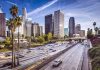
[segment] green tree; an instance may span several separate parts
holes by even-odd
[[[95,27],[95,35],[99,34],[98,33],[98,27]]]
[[[8,49],[10,47],[11,41],[10,37],[6,37],[6,40],[4,41],[5,43],[5,45]]]
[[[96,25],[96,22],[93,22],[94,29],[95,33],[96,36],[97,34],[98,27],[97,29]]]
[[[52,40],[52,33],[48,33],[47,37],[48,35],[48,41],[51,40]]]
[[[100,27],[98,30],[98,34],[100,35]]]
[[[20,37],[19,32],[19,27],[20,27],[22,23],[22,19],[18,16],[15,18],[16,24],[16,25],[18,28],[18,45],[17,49],[18,47],[17,52],[18,50],[17,55],[18,53],[17,61],[17,65],[19,65],[19,47],[20,49],[19,44],[19,35]]]
[[[27,42],[28,40],[29,47],[26,48],[29,48],[31,47],[31,37],[27,36],[26,35]]]
[[[46,40],[44,41],[48,41],[48,37],[45,33],[45,35],[43,35],[43,38]]]
[[[64,39],[68,38],[67,34],[66,36],[65,34]]]
[[[38,42],[43,43],[45,41],[43,37],[41,36],[38,37]]]
[[[15,49],[14,44],[14,33],[16,28],[16,24],[14,19],[12,18],[11,18],[7,21],[7,25],[9,29],[11,32],[12,38],[11,36],[12,40],[11,42],[12,46],[12,67],[16,66],[15,65],[15,57],[14,53]]]
[[[93,34],[92,29],[88,28],[87,33],[87,38],[89,39],[93,38]]]
[[[15,50],[14,43],[14,33],[16,28],[19,27],[19,26],[21,23],[20,17],[18,17],[18,7],[15,5],[14,5],[9,9],[10,11],[11,16],[12,14],[12,18],[11,18],[7,21],[7,25],[10,31],[11,31],[12,37],[12,67],[15,67],[16,62],[15,64],[16,60],[15,62],[16,58],[15,60],[15,53],[14,55]],[[20,59],[18,59],[17,62],[20,62],[18,60]]]
[[[95,29],[96,23],[97,22],[93,22],[94,29]]]

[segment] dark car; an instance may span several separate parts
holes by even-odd
[[[15,58],[19,58],[17,57],[22,58],[25,56],[20,54]]]
[[[52,66],[53,67],[58,67],[61,63],[62,65],[62,61],[60,60],[56,61],[55,60]]]
[[[29,50],[25,53],[30,53],[32,51]]]
[[[5,54],[6,58],[7,57],[12,55],[12,53],[10,52],[6,53]]]
[[[57,50],[52,50],[52,52],[55,52]]]
[[[81,44],[82,45],[84,45],[83,41]]]

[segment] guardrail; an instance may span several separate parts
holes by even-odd
[[[67,48],[59,52],[54,55],[47,57],[42,59],[37,62],[27,65],[23,67],[18,67],[18,70],[38,70],[48,63],[50,62],[61,55],[62,54],[64,53],[71,48],[77,44],[78,43],[74,44]]]

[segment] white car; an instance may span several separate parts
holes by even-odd
[[[61,60],[58,60],[54,61],[54,62],[52,66],[53,67],[58,67],[61,63],[62,65],[62,61]]]

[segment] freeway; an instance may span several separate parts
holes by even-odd
[[[64,43],[53,43],[53,44],[47,44],[48,45],[40,46],[40,47],[36,47],[36,48],[30,48],[30,49],[21,49],[20,52],[19,52],[21,55],[25,57],[20,58],[20,65],[23,66],[33,63],[43,58],[48,57],[48,56],[51,56],[61,51],[61,50],[64,50],[66,48],[70,47],[71,45],[75,43],[72,43],[72,44],[68,44],[68,42],[64,42]],[[9,61],[11,61],[11,58],[3,60],[0,61],[0,66],[1,66]],[[28,52],[29,50],[30,52]],[[67,46],[67,47],[66,46]],[[28,52],[28,53],[27,52]],[[11,54],[11,53],[10,54]],[[10,56],[11,57],[11,56]]]
[[[66,43],[65,44],[58,44],[58,45],[54,45],[53,43],[52,46],[49,44],[44,47],[40,47],[41,49],[38,50],[34,50],[34,56],[32,55],[33,53],[30,53],[30,55],[28,55],[22,59],[20,59],[20,63],[22,67],[26,65],[33,63],[39,60],[49,56],[48,57],[54,55],[59,52],[71,46],[72,44],[71,45],[70,44],[69,45]],[[38,48],[35,48],[35,49],[38,49]],[[66,45],[68,46],[66,47]],[[74,43],[73,44],[74,44]]]
[[[42,67],[40,70],[78,70],[79,66],[80,65],[83,63],[79,61],[82,61],[84,51],[85,47],[85,45],[79,44],[75,45],[74,47],[67,51],[63,54],[54,60]],[[52,66],[55,60],[56,61],[57,60],[61,60],[62,62],[62,64],[58,67],[52,67]]]

